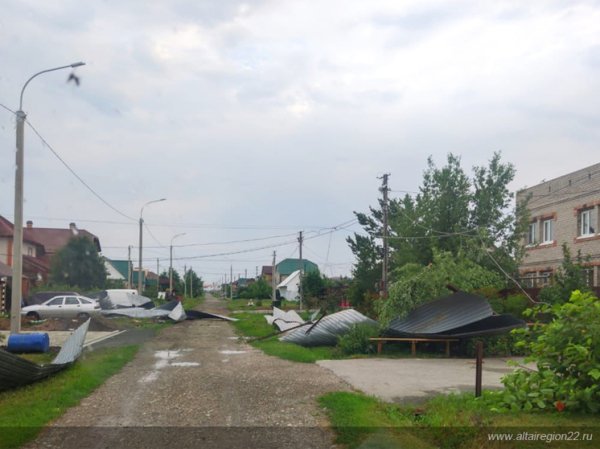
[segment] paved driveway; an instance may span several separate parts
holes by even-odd
[[[475,379],[475,359],[399,359],[371,358],[369,359],[337,360],[328,360],[318,361],[319,365],[330,370],[355,388],[367,394],[375,396],[387,401],[406,403],[413,402],[419,402],[430,396],[442,393],[446,394],[469,391],[474,391]],[[484,367],[482,376],[483,388],[502,388],[501,377],[515,369],[507,364],[508,358],[487,358],[484,362]],[[516,360],[522,363],[522,358],[512,358]]]

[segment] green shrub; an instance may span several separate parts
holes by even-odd
[[[471,357],[475,357],[476,351],[476,344],[479,340],[483,342],[484,356],[520,356],[528,354],[527,350],[521,346],[517,346],[517,342],[520,340],[518,336],[508,333],[509,334],[474,338],[468,340],[465,347],[465,355]]]
[[[347,355],[356,354],[366,354],[374,352],[373,344],[369,341],[369,338],[378,336],[379,332],[378,327],[370,324],[362,323],[353,325],[348,333],[342,336],[338,337],[338,342],[337,347],[342,353]]]
[[[538,371],[518,370],[504,377],[505,390],[496,397],[499,410],[559,410],[579,411],[595,413],[600,412],[600,300],[589,293],[574,291],[568,303],[551,306],[544,305],[539,308],[542,313],[552,313],[554,318],[549,324],[536,326],[532,329],[512,331],[521,338],[517,345],[531,351],[532,355],[525,360],[536,362]]]
[[[504,302],[504,313],[509,313],[518,318],[523,318],[523,312],[528,309],[530,305],[530,301],[525,295],[521,294],[514,294],[507,297]]]

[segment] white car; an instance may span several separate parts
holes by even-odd
[[[86,297],[75,295],[67,295],[63,296],[56,296],[41,304],[28,306],[22,308],[21,314],[31,319],[38,320],[44,318],[74,318],[85,319],[100,312],[100,305],[92,299]]]

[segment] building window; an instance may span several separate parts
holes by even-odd
[[[595,268],[591,267],[583,270],[583,274],[584,280],[587,286],[590,287],[594,286],[594,269]]]
[[[534,222],[529,224],[528,234],[527,243],[529,245],[535,245],[537,242],[537,222]]]
[[[595,232],[596,223],[594,218],[593,209],[582,210],[579,214],[579,236],[586,236],[593,235]]]
[[[545,243],[549,243],[553,242],[554,239],[553,234],[553,222],[552,218],[547,220],[542,221],[542,242]]]
[[[539,273],[539,279],[538,277],[537,287],[544,287],[550,285],[551,275],[552,277],[552,271],[543,271]]]

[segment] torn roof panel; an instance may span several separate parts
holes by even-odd
[[[493,310],[486,299],[466,292],[457,292],[451,295],[426,303],[412,310],[405,318],[392,320],[387,333],[396,335],[419,334],[427,335],[444,333],[452,329],[458,328],[494,315]]]
[[[363,323],[377,325],[377,322],[365,316],[353,309],[347,309],[324,317],[315,323],[306,323],[306,325],[290,331],[287,335],[279,338],[282,341],[294,343],[304,346],[327,346],[336,345],[338,337],[347,333],[353,325]]]

